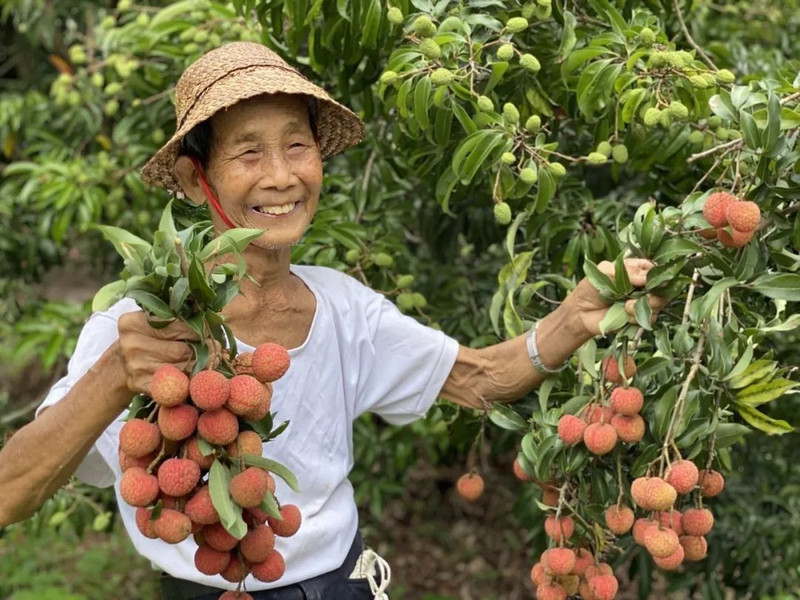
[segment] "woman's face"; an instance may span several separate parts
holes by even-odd
[[[314,216],[322,186],[322,163],[309,120],[308,106],[302,97],[284,94],[259,96],[239,103],[216,114],[212,119],[213,141],[207,177],[225,213],[236,227],[259,228],[267,231],[254,243],[259,247],[277,249],[289,247],[299,241]],[[218,228],[225,229],[220,219],[213,210],[212,216]]]

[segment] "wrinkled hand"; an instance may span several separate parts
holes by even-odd
[[[192,349],[188,342],[199,341],[197,334],[182,321],[175,321],[158,330],[149,324],[145,313],[137,311],[122,315],[118,322],[119,340],[119,353],[127,378],[127,386],[132,393],[148,393],[153,374],[159,367],[167,363],[173,364],[181,370],[187,369],[194,357]]]
[[[600,323],[607,313],[609,306],[608,301],[602,298],[600,294],[587,278],[583,278],[564,302],[569,304],[573,315],[588,337],[601,336]],[[634,287],[641,287],[645,286],[648,271],[656,265],[645,259],[630,258],[624,261],[628,276],[631,283]],[[667,303],[667,299],[648,293],[647,298],[652,311],[652,318],[655,319],[658,313]],[[613,280],[615,279],[615,266],[613,262],[603,261],[597,265],[599,270]],[[634,310],[635,300],[631,299],[625,302],[625,310],[630,316],[630,321],[635,323]]]

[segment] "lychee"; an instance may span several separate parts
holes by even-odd
[[[239,431],[236,440],[229,444],[226,449],[231,457],[236,457],[247,454],[261,456],[263,452],[263,443],[259,434],[254,431],[249,430]]]
[[[678,494],[684,495],[690,493],[696,486],[699,480],[699,473],[698,469],[694,463],[688,460],[680,460],[671,464],[666,473],[666,479],[669,484],[673,486]]]
[[[160,406],[176,406],[182,403],[188,398],[189,392],[189,378],[185,373],[173,365],[169,364],[165,364],[158,368],[155,372],[149,386],[149,394]]]
[[[635,518],[632,509],[626,506],[617,504],[607,508],[605,512],[605,521],[607,526],[612,533],[619,536],[627,533],[632,528]]]
[[[574,532],[574,524],[572,519],[570,516],[558,517],[551,515],[545,519],[545,533],[558,544],[571,538]]]
[[[246,508],[258,506],[262,501],[267,490],[267,484],[266,473],[261,469],[257,467],[248,467],[243,471],[233,476],[230,482],[230,491],[232,499],[240,506]]]
[[[226,408],[236,415],[243,415],[262,405],[264,397],[267,393],[263,384],[253,376],[247,375],[236,375],[230,381],[230,390],[226,405]]]
[[[650,510],[661,511],[670,509],[673,505],[677,497],[677,493],[674,488],[661,478],[657,477],[643,477],[634,481],[631,487],[631,494],[634,501],[638,506],[646,510]]]
[[[724,478],[719,472],[712,470],[701,470],[699,473],[699,483],[701,490],[701,495],[704,497],[715,497],[723,491],[724,487]]]
[[[152,509],[148,509],[143,507],[137,507],[135,514],[135,520],[138,530],[146,537],[150,539],[157,539],[158,537],[154,530],[153,525],[154,521],[150,519],[152,515]]]
[[[280,507],[280,511],[282,518],[281,520],[272,517],[268,517],[267,522],[269,526],[276,535],[282,537],[291,537],[297,532],[301,524],[301,513],[297,506],[290,504],[286,504]]]
[[[230,381],[223,373],[213,370],[203,370],[194,375],[190,380],[189,393],[194,404],[202,410],[214,410],[222,407],[226,402],[228,398],[230,385]]]
[[[157,450],[161,443],[161,435],[158,426],[143,419],[134,418],[128,421],[122,426],[119,435],[119,448],[131,458],[137,458],[145,456]]]
[[[669,511],[662,511],[657,513],[656,517],[658,521],[662,526],[674,530],[678,536],[683,535],[683,524],[682,526],[683,515],[677,510],[671,510]]]
[[[612,417],[611,424],[617,434],[620,440],[626,443],[637,443],[643,438],[645,431],[645,423],[643,418],[638,414],[627,416],[619,414]]]
[[[676,570],[681,565],[684,559],[684,548],[679,544],[671,555],[662,558],[658,557],[654,557],[654,561],[657,566],[667,571]]]
[[[239,432],[239,426],[237,417],[225,408],[221,408],[213,411],[205,412],[200,416],[197,422],[197,431],[202,438],[211,444],[218,445],[225,445],[229,444],[235,440]]]
[[[238,539],[228,532],[221,523],[214,523],[203,528],[203,538],[206,544],[212,548],[219,551],[226,552],[232,550],[238,543]]]
[[[265,383],[274,381],[282,377],[290,367],[290,358],[286,349],[282,345],[271,343],[265,343],[257,347],[253,353],[252,362],[253,373],[258,380]]]
[[[197,549],[194,558],[195,567],[198,571],[206,575],[218,575],[230,563],[230,553],[218,551],[208,546],[202,546]]]
[[[188,516],[174,509],[162,509],[159,517],[155,521],[153,527],[155,532],[160,539],[170,544],[176,544],[181,542],[187,538],[192,532],[192,525]]]
[[[186,458],[196,462],[202,471],[208,471],[215,460],[215,456],[213,452],[205,456],[200,451],[198,438],[194,436],[187,441],[185,446],[186,450]]]
[[[685,535],[680,537],[679,541],[685,552],[684,556],[685,560],[695,562],[702,560],[707,556],[707,543],[705,538],[701,536],[691,536]]]
[[[195,462],[189,459],[177,458],[169,458],[158,468],[158,480],[161,491],[171,496],[178,497],[185,495],[192,491],[199,481],[201,473],[199,465]]]
[[[555,579],[564,589],[567,595],[570,596],[576,594],[578,590],[579,586],[580,579],[577,575],[571,574],[559,576]]]
[[[253,596],[246,592],[239,590],[240,591],[228,590],[221,595],[218,600],[254,600]]]
[[[584,443],[589,452],[598,455],[603,455],[608,453],[616,446],[618,439],[618,435],[615,429],[611,424],[605,423],[592,423],[586,427],[584,434]]]
[[[740,201],[727,204],[726,213],[727,221],[731,228],[740,232],[751,232],[756,229],[760,221],[761,213],[759,206],[755,202],[749,201]]]
[[[283,574],[285,570],[285,562],[282,555],[277,551],[274,550],[265,560],[258,563],[254,563],[251,567],[252,573],[255,578],[264,582],[273,582],[279,579]]]
[[[187,404],[182,404],[172,407],[163,406],[159,408],[158,415],[158,426],[164,438],[175,441],[179,441],[187,438],[195,432],[198,419],[198,412],[195,407]]]
[[[263,386],[264,391],[258,403],[241,415],[242,418],[247,421],[258,422],[264,419],[270,412],[272,395],[273,393],[272,384],[266,382]]]
[[[576,559],[575,567],[573,569],[573,573],[583,577],[588,567],[594,564],[594,557],[588,549],[584,548],[580,548],[575,551]]]
[[[540,585],[544,580],[545,573],[544,572],[544,567],[541,561],[533,565],[532,569],[530,574],[531,580],[536,586]]]
[[[567,596],[565,589],[557,583],[545,581],[536,588],[536,600],[565,600]]]
[[[243,514],[244,519],[254,527],[260,524],[267,523],[268,514],[257,507],[252,507],[245,510]]]
[[[514,475],[518,480],[527,482],[529,481],[533,481],[535,478],[527,473],[519,459],[517,457],[513,464],[513,471]]]
[[[610,397],[610,406],[615,413],[628,416],[635,415],[641,411],[643,404],[643,394],[638,388],[632,387],[617,387],[612,390]]]
[[[124,452],[120,450],[118,454],[119,456],[119,460],[120,470],[124,472],[125,471],[132,467],[140,467],[146,470],[149,466],[157,457],[157,453],[153,452],[144,456],[136,458],[130,457]]]
[[[545,566],[545,570],[550,573],[557,575],[566,575],[573,571],[575,564],[576,558],[573,550],[566,548],[553,548],[548,552],[547,559]]]
[[[244,558],[251,563],[257,563],[266,560],[269,554],[274,550],[275,540],[275,536],[272,530],[267,526],[262,524],[247,533],[244,538],[240,541],[239,548]]]
[[[556,488],[549,487],[542,490],[542,503],[548,506],[554,507],[558,505],[560,495],[560,491]]]
[[[125,502],[131,506],[140,507],[146,506],[154,502],[158,495],[159,491],[159,483],[157,477],[147,473],[142,467],[132,467],[124,472],[120,480],[120,494]]]
[[[584,421],[573,415],[567,414],[561,417],[558,422],[558,435],[565,444],[571,446],[578,444],[583,440],[584,431],[587,425]]]
[[[220,576],[230,582],[234,583],[243,580],[246,576],[250,574],[250,567],[246,562],[242,561],[236,553],[232,552],[230,555],[230,560],[227,566],[220,572]]]
[[[184,512],[190,518],[193,523],[207,525],[219,522],[220,518],[212,502],[208,485],[204,485],[189,499],[184,508]]]
[[[638,518],[634,523],[632,533],[635,542],[640,545],[644,546],[644,534],[647,529],[654,525],[659,525],[658,521],[645,518]]]
[[[709,195],[703,206],[703,215],[707,222],[713,227],[723,227],[727,225],[726,211],[729,204],[736,201],[736,197],[731,194],[724,192],[716,192]]]
[[[583,417],[587,424],[602,423],[610,423],[614,413],[613,409],[609,406],[602,405],[594,403],[587,405]]]
[[[238,353],[233,363],[234,374],[238,375],[241,374],[246,374],[253,375],[252,366],[252,361],[253,353],[251,352]]]
[[[598,576],[605,575],[613,575],[613,570],[609,564],[605,563],[597,563],[590,566],[586,568],[584,576],[587,580],[591,579]]]
[[[613,574],[603,574],[595,576],[588,580],[589,588],[591,592],[591,598],[594,600],[613,600],[617,594],[618,588],[618,582],[616,578]]]
[[[706,508],[698,509],[690,508],[683,512],[683,530],[686,535],[693,536],[704,536],[710,532],[714,523],[714,517],[712,512]]]
[[[717,236],[722,245],[726,247],[737,248],[746,246],[753,237],[753,231],[745,232],[741,232],[734,229],[718,228],[717,231]]]
[[[673,554],[679,545],[679,539],[677,534],[670,529],[663,528],[659,525],[654,525],[645,530],[643,535],[644,539],[644,545],[653,557],[658,558],[665,558]]]
[[[463,498],[470,502],[474,502],[482,495],[484,488],[484,482],[482,477],[476,473],[468,473],[461,476],[458,480],[456,486],[458,494]]]
[[[613,356],[606,356],[602,362],[602,367],[605,379],[610,382],[616,384],[621,384],[623,381],[623,375],[620,374],[620,370],[617,358]],[[626,354],[624,362],[624,380],[630,379],[636,373],[636,365],[634,359]]]

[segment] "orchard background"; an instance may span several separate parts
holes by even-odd
[[[172,88],[182,70],[206,50],[233,40],[262,40],[360,114],[368,126],[365,143],[326,163],[326,193],[312,228],[295,250],[294,261],[342,269],[394,299],[402,310],[474,347],[519,334],[554,307],[585,272],[611,297],[623,301],[631,290],[611,287],[590,266],[626,254],[651,258],[663,267],[652,286],[673,299],[652,330],[641,302],[634,325],[612,315],[609,335],[584,348],[566,370],[528,398],[487,416],[438,405],[425,420],[398,430],[367,416],[356,423],[356,465],[353,475],[366,536],[394,565],[394,598],[531,598],[530,568],[547,545],[539,487],[513,479],[510,466],[517,456],[542,481],[556,474],[570,483],[578,513],[594,520],[619,494],[615,458],[595,458],[557,442],[555,425],[564,410],[574,412],[602,387],[595,374],[602,356],[626,348],[641,366],[634,381],[644,392],[648,431],[642,443],[614,450],[628,484],[667,448],[726,473],[726,490],[710,504],[716,519],[706,559],[670,574],[656,569],[645,550],[624,540],[608,556],[621,583],[620,597],[795,598],[800,594],[800,457],[796,441],[798,304],[800,297],[800,173],[796,141],[800,125],[800,3],[763,1],[603,0],[541,2],[382,0],[117,2],[7,0],[0,9],[3,45],[0,49],[0,332],[0,435],[22,426],[65,366],[96,290],[120,271],[117,257],[93,225],[110,223],[146,237],[156,226],[167,195],[142,184],[137,170],[173,132]],[[32,520],[0,532],[0,598],[157,598],[153,574],[123,541],[109,492],[88,489],[76,482],[58,493]],[[718,189],[757,202],[763,215],[752,241],[740,249],[698,236],[704,199]],[[473,466],[486,478],[486,493],[473,505],[454,494],[455,479]],[[518,32],[508,19],[523,17],[529,23]]]

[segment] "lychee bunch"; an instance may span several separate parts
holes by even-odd
[[[619,586],[611,568],[608,564],[597,562],[596,557],[586,548],[574,549],[561,546],[545,550],[531,570],[530,577],[536,588],[536,598],[540,600],[564,599],[577,594],[586,599],[613,600],[616,596]]]
[[[725,192],[716,192],[709,195],[703,206],[703,216],[712,228],[708,235],[700,231],[703,237],[717,238],[723,246],[737,248],[747,245],[752,238],[760,222],[761,214],[759,206],[754,202],[746,200],[740,200],[732,194]]]

